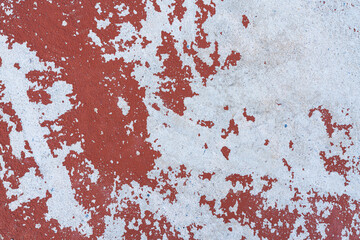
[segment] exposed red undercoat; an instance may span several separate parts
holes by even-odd
[[[180,21],[182,20],[187,9],[187,8],[183,6],[184,2],[184,0],[176,0],[171,4],[170,5],[173,9],[173,11],[168,14],[170,24],[172,24],[173,23],[175,18],[176,18]]]
[[[224,214],[217,214],[217,217],[222,218],[225,223],[229,222],[233,219],[237,221],[242,225],[248,225],[255,233],[256,231],[258,237],[272,239],[289,239],[289,236],[293,229],[293,225],[299,215],[297,210],[290,211],[288,207],[284,209],[278,209],[270,207],[265,209],[264,204],[265,200],[259,195],[261,194],[252,195],[249,190],[245,191],[239,191],[235,192],[231,189],[225,198],[220,200],[221,204],[220,208]],[[267,227],[264,223],[265,218],[271,225]],[[234,211],[232,209],[237,203],[237,207]],[[256,212],[260,212],[261,216],[257,215]],[[281,221],[282,225],[277,224]]]
[[[157,0],[150,0],[151,3],[152,1],[153,6],[155,11],[160,12],[161,12],[161,9],[157,2]]]
[[[305,215],[305,227],[309,235],[308,239],[319,239],[324,237],[317,227],[319,222],[324,223],[326,228],[325,229],[326,239],[342,239],[348,237],[348,239],[355,240],[360,238],[359,225],[360,224],[359,220],[355,220],[355,215],[358,215],[360,211],[360,202],[353,200],[346,194],[340,195],[330,195],[322,196],[313,191],[308,193],[309,197],[307,199],[311,204],[312,211]],[[317,203],[323,203],[330,205],[321,211],[317,210]]]
[[[16,131],[20,132],[22,129],[21,121],[18,116],[15,112],[13,108],[12,107],[12,103],[10,102],[6,102],[8,103],[1,102],[0,105],[0,107],[3,113],[9,116],[10,120],[10,121],[14,123],[16,127]]]
[[[196,17],[195,24],[197,24],[197,30],[195,40],[199,48],[209,48],[211,43],[207,41],[207,37],[208,35],[204,30],[203,25],[209,17],[214,15],[216,11],[216,4],[211,0],[209,4],[205,4],[203,0],[196,0],[195,4],[198,6],[200,11],[197,11],[195,17]]]
[[[179,171],[176,175],[176,178],[189,178],[191,175],[191,170],[188,174],[186,166],[183,163],[181,166],[180,164]]]
[[[142,22],[146,17],[146,3],[139,0],[122,2],[129,8],[129,15],[119,17],[116,12],[113,1],[101,1],[102,14],[94,10],[94,2],[54,3],[39,0],[35,10],[32,1],[14,2],[14,12],[18,18],[12,18],[0,14],[0,25],[1,33],[9,36],[10,47],[14,42],[26,43],[31,50],[35,50],[41,61],[52,61],[63,70],[58,74],[50,70],[30,72],[27,76],[28,80],[44,88],[50,87],[55,81],[61,80],[71,84],[74,88],[74,93],[70,95],[72,104],[76,107],[55,121],[47,121],[40,123],[49,129],[48,143],[54,155],[54,150],[61,148],[61,144],[70,145],[84,139],[81,145],[83,153],[71,152],[66,158],[64,164],[69,171],[72,185],[76,193],[76,200],[88,210],[95,206],[89,225],[94,229],[93,239],[104,233],[103,217],[109,214],[106,207],[115,200],[109,197],[113,189],[114,178],[119,176],[123,185],[135,180],[141,185],[151,186],[154,191],[160,192],[164,198],[172,202],[176,201],[176,186],[171,182],[171,178],[181,179],[180,183],[184,185],[191,174],[182,166],[175,170],[163,171],[157,180],[148,179],[147,172],[153,169],[155,159],[161,155],[146,140],[149,135],[146,127],[148,114],[147,108],[143,102],[145,91],[132,75],[134,68],[143,64],[138,61],[127,63],[122,58],[104,63],[100,53],[114,53],[115,47],[108,43],[120,32],[119,24],[129,22],[139,31],[142,26]],[[207,200],[206,196],[201,196],[200,205],[209,205],[211,213],[227,222],[234,220],[253,229],[260,238],[277,239],[287,239],[297,216],[296,210],[269,208],[265,205],[266,200],[259,194],[255,195],[247,191],[235,191],[231,189],[225,198],[220,200]],[[61,228],[56,220],[44,221],[47,210],[46,202],[52,195],[48,192],[46,198],[32,200],[11,213],[7,205],[15,198],[7,199],[3,184],[0,184],[0,220],[0,234],[6,239],[43,239],[81,239],[85,237],[68,228]],[[346,195],[322,197],[316,196],[308,198],[312,205],[312,211],[306,217],[306,224],[297,229],[298,234],[306,230],[310,233],[309,239],[317,239],[322,237],[317,228],[319,222],[327,223],[326,232],[329,238],[339,239],[343,229],[349,229],[349,239],[359,239],[359,234],[351,224],[359,210],[359,204]],[[159,218],[147,210],[143,217],[140,213],[140,207],[135,203],[125,201],[126,208],[121,209],[115,217],[124,219],[126,224],[124,239],[140,239],[143,232],[148,239],[162,238],[166,234],[169,239],[180,239],[180,233],[163,216]],[[193,56],[196,70],[205,81],[217,72],[219,65],[218,42],[212,43],[208,41],[203,25],[208,17],[215,14],[215,4],[206,5],[203,1],[197,1],[197,5],[201,8],[197,14],[198,31],[195,42],[190,42],[187,54]],[[10,131],[22,131],[21,123],[10,103],[0,103],[3,113],[10,116],[10,121],[15,124],[15,128],[0,120],[0,149],[7,170],[14,170],[14,175],[5,178],[15,189],[19,184],[18,179],[35,166],[37,175],[41,175],[33,158],[25,158],[24,152],[19,160],[13,156],[8,136]],[[164,101],[164,105],[180,115],[186,108],[183,102],[184,93],[180,91],[167,99],[168,105]],[[339,125],[328,120],[326,109],[320,107],[309,113],[309,118],[315,110],[321,112],[330,138],[335,129],[342,130],[349,136],[349,125]],[[147,38],[134,33],[130,41],[119,42],[120,51],[126,51],[139,42],[144,49],[149,43]],[[215,51],[210,56],[214,63],[209,66],[200,59],[193,47],[208,48],[213,44]],[[87,175],[93,171],[84,164],[86,158],[100,171],[100,179],[96,184],[92,183]],[[117,97],[123,97],[130,105],[130,112],[125,117],[117,107]],[[329,202],[333,206],[329,216],[316,210],[316,202]],[[104,51],[92,43],[87,35],[90,28],[94,31],[104,45]],[[114,13],[110,20],[111,24],[105,29],[97,29],[94,17],[103,20],[109,18],[109,13]],[[263,191],[268,191],[276,181],[265,176],[260,179],[268,183],[263,185]],[[222,66],[228,68],[237,64],[229,54]],[[297,201],[303,195],[295,188],[293,201]],[[131,229],[133,219],[140,221],[137,230]],[[55,124],[64,127],[58,133],[50,128]],[[202,227],[193,224],[186,227],[189,232]],[[133,122],[134,130],[128,135],[126,126]],[[222,152],[228,160],[230,149],[223,147]],[[272,228],[264,225],[265,218],[271,223],[275,232],[269,232]],[[180,55],[162,46],[165,54]],[[156,11],[162,11],[155,0],[152,3]],[[25,141],[25,149],[31,152],[30,144]],[[325,160],[330,161],[329,168],[332,169],[334,164],[330,157]],[[245,186],[252,189],[251,181],[245,182]],[[238,203],[235,213],[229,208]],[[217,201],[221,205],[219,213],[215,206]],[[64,19],[68,22],[67,26],[60,25]],[[284,158],[284,166],[292,170]],[[37,223],[42,224],[40,229],[34,228]],[[165,72],[164,79],[169,72],[165,69],[159,76]],[[183,15],[176,13],[180,22]],[[90,203],[91,199],[96,199],[96,204]],[[283,223],[282,227],[276,225],[279,221]],[[256,216],[256,212],[261,212],[261,217]],[[25,221],[24,216],[33,216]],[[356,208],[350,208],[350,204],[354,204]],[[156,104],[154,109],[161,110]],[[119,73],[112,71],[119,68]],[[180,94],[180,100],[175,99]]]
[[[208,128],[212,128],[214,125],[214,123],[212,121],[198,120],[197,124],[201,126],[208,127]]]
[[[289,148],[293,151],[294,150],[293,145],[293,143],[291,139],[289,143]]]
[[[164,200],[168,199],[167,200],[171,203],[173,203],[177,200],[176,197],[178,193],[178,192],[175,187],[181,184],[184,186],[186,186],[188,180],[191,175],[191,171],[187,171],[185,165],[180,165],[179,168],[173,169],[169,167],[166,172],[165,170],[161,170],[160,175],[161,176],[156,179],[157,185],[154,190],[157,191],[161,194],[162,194]],[[171,179],[173,179],[176,178],[178,182],[177,183],[173,183]]]
[[[351,170],[351,166],[347,165],[349,161],[345,159],[341,159],[339,155],[335,155],[330,157],[326,157],[326,155],[324,151],[321,151],[319,154],[321,159],[324,161],[324,166],[327,172],[328,171],[329,173],[333,172],[337,172],[340,175],[344,176],[346,180],[347,172]]]
[[[136,203],[129,200],[124,200],[123,202],[126,207],[123,208],[114,215],[114,219],[120,218],[125,220],[125,233],[120,237],[127,240],[142,239],[142,232],[144,233],[145,239],[161,239],[165,234],[169,240],[181,239],[180,234],[167,220],[165,216],[156,217],[154,213],[147,210],[142,215],[141,211],[140,206]],[[143,231],[139,231],[140,228]]]
[[[289,239],[291,233],[294,229],[294,224],[299,217],[304,218],[305,222],[296,229],[296,235],[306,231],[309,235],[306,239],[319,239],[325,237],[329,239],[339,239],[346,236],[354,240],[359,238],[360,234],[357,227],[360,222],[354,219],[355,215],[359,213],[360,205],[357,201],[351,200],[349,196],[345,194],[340,196],[336,195],[319,196],[316,192],[310,191],[306,194],[308,202],[310,203],[310,211],[305,211],[302,215],[297,209],[291,210],[287,207],[281,209],[270,207],[264,207],[266,204],[266,199],[261,196],[261,193],[257,194],[251,194],[252,187],[251,185],[252,181],[248,181],[243,183],[245,184],[244,190],[236,192],[231,188],[226,197],[220,200],[220,207],[216,209],[216,199],[209,200],[205,195],[202,195],[199,202],[200,206],[208,206],[211,213],[217,217],[223,219],[224,223],[229,223],[233,219],[237,221],[242,225],[246,225],[250,227],[258,237],[270,239]],[[318,227],[319,222],[326,224],[325,232],[326,236],[322,235]],[[320,212],[317,208],[317,203],[326,203],[331,204]],[[296,187],[293,202],[301,199],[299,190]],[[298,206],[301,208],[307,209],[307,206]],[[265,175],[262,179],[266,179]]]
[[[324,108],[321,107],[323,106],[319,106],[319,107],[311,109],[310,110],[308,116],[311,117],[315,111],[317,111],[321,113],[321,120],[323,121],[326,128],[326,131],[329,137],[330,138],[331,138],[335,130],[336,129],[340,131],[343,130],[345,131],[345,135],[347,135],[349,139],[351,139],[350,134],[350,130],[352,127],[352,125],[350,124],[341,124],[335,123],[337,122],[332,123],[332,116],[330,113],[330,111]]]
[[[121,52],[125,52],[130,51],[132,47],[133,47],[137,44],[139,44],[144,48],[152,41],[147,40],[147,38],[137,34],[138,35],[133,35],[131,36],[131,40],[127,40],[125,41],[122,39],[116,42],[117,46],[117,50]],[[103,51],[108,54],[113,54],[117,51],[116,50],[114,46],[107,43],[108,44],[104,45]],[[148,63],[145,63],[145,66],[149,68]],[[101,35],[104,34],[100,32],[99,34]]]
[[[262,192],[265,192],[271,189],[272,188],[272,184],[278,181],[276,178],[272,178],[266,175],[266,176],[261,177],[261,180],[263,180],[267,182],[267,185],[264,185],[262,189]]]
[[[236,174],[232,174],[226,177],[226,181],[230,181],[233,187],[235,187],[237,182],[239,182],[243,187],[244,189],[247,185],[248,187],[253,181],[253,179],[251,175],[244,175]]]
[[[48,192],[46,198],[40,199],[41,198],[36,198],[24,204],[13,212],[6,206],[11,202],[6,197],[6,191],[2,184],[0,186],[0,199],[1,203],[0,210],[0,233],[3,239],[75,239],[84,239],[79,232],[71,230],[71,228],[61,228],[56,220],[52,219],[46,222],[45,217],[47,213],[47,208],[46,201],[52,196]],[[38,229],[34,226],[37,224],[41,225]]]
[[[51,100],[51,95],[47,93],[44,89],[35,90],[34,88],[30,88],[27,92],[28,97],[31,102],[40,103],[45,104],[43,105],[47,105],[53,102]]]
[[[56,220],[52,219],[48,221],[45,220],[45,215],[47,211],[46,201],[52,196],[48,191],[46,198],[41,199],[37,198],[33,199],[28,202],[23,204],[14,211],[10,211],[9,204],[17,199],[16,195],[10,198],[7,198],[6,189],[4,183],[10,183],[9,187],[16,190],[19,186],[19,179],[29,172],[29,168],[35,168],[35,175],[42,178],[42,176],[37,165],[32,157],[26,158],[23,153],[21,159],[16,158],[12,153],[12,148],[10,145],[9,133],[14,130],[12,126],[9,126],[0,116],[0,151],[5,169],[0,166],[0,170],[8,172],[12,170],[12,174],[5,174],[1,182],[0,187],[0,235],[5,239],[49,239],[57,237],[59,238],[66,239],[74,238],[81,239],[80,234],[76,231],[71,231],[70,228],[64,228],[60,229],[60,227]],[[40,224],[41,227],[35,231],[35,224]],[[58,232],[57,234],[52,228],[56,229]]]
[[[250,227],[258,237],[270,239],[289,239],[290,235],[294,228],[294,223],[300,216],[306,221],[296,229],[297,236],[305,230],[309,235],[306,239],[319,239],[323,238],[334,239],[340,239],[345,236],[355,240],[359,238],[360,234],[357,227],[360,222],[353,218],[359,213],[360,207],[359,202],[350,199],[348,195],[344,194],[340,196],[336,195],[319,196],[316,192],[311,191],[307,193],[307,199],[310,204],[310,212],[305,211],[302,215],[297,209],[291,210],[287,207],[280,209],[271,207],[263,208],[267,201],[259,194],[251,194],[251,186],[247,186],[246,190],[236,192],[231,188],[226,197],[220,200],[220,205],[219,209],[215,208],[217,199],[210,200],[204,195],[199,199],[200,206],[207,205],[212,214],[222,219],[225,223],[229,223],[233,219],[237,221],[242,225],[246,225]],[[320,231],[318,227],[319,222],[325,223],[325,237]],[[326,209],[318,210],[317,203],[329,204]],[[296,189],[296,201],[300,198],[298,189]]]
[[[303,197],[302,199],[301,194],[298,188],[295,187],[294,190],[295,191],[294,195],[291,199],[291,201],[297,202],[295,201],[303,200]]]
[[[267,139],[266,138],[264,145],[267,146],[269,144],[269,140]]]
[[[203,226],[195,224],[194,222],[193,224],[192,224],[188,226],[187,225],[187,229],[189,233],[189,240],[196,240],[194,237],[194,232],[193,234],[192,229],[196,228],[194,229],[199,230],[203,228]]]
[[[160,111],[160,110],[159,106],[155,103],[153,103],[152,106],[155,110]]]
[[[245,120],[255,122],[255,117],[247,114],[247,110],[245,107],[243,110],[243,116],[247,119]]]
[[[336,155],[332,154],[332,150],[324,150],[319,152],[320,158],[323,162],[325,170],[330,173],[335,172],[344,177],[345,181],[344,184],[345,186],[349,184],[349,181],[347,177],[350,172],[353,173],[358,174],[360,173],[359,162],[359,156],[350,156],[344,154],[355,144],[351,140],[350,129],[352,129],[352,124],[339,124],[335,122],[333,124],[332,114],[331,116],[330,111],[319,106],[318,108],[311,109],[309,113],[309,117],[311,117],[315,111],[319,111],[321,114],[321,119],[324,123],[329,138],[330,140],[335,132],[335,128],[339,131],[344,131],[345,135],[349,141],[344,142],[340,141],[336,144],[337,140],[335,138],[329,142],[330,146],[338,148],[341,150],[341,154]],[[342,112],[346,117],[349,113],[344,113],[344,109]],[[330,154],[330,156],[326,155]]]
[[[153,168],[154,160],[161,155],[152,149],[151,144],[146,141],[148,136],[146,124],[148,113],[144,103],[145,89],[141,88],[132,75],[136,62],[128,63],[121,59],[105,62],[101,56],[102,50],[97,46],[89,42],[88,32],[91,28],[104,43],[119,34],[119,29],[116,24],[128,22],[138,30],[142,27],[141,21],[146,18],[145,3],[139,0],[135,1],[123,1],[129,11],[128,15],[120,17],[114,13],[109,27],[101,30],[97,29],[94,17],[100,16],[94,6],[95,2],[81,2],[52,4],[48,1],[38,1],[36,9],[31,1],[13,3],[12,9],[17,18],[9,18],[4,15],[0,16],[0,28],[4,34],[10,37],[9,41],[10,45],[14,42],[22,43],[26,42],[28,47],[36,52],[41,61],[50,61],[63,68],[60,74],[54,74],[49,71],[33,71],[27,75],[28,79],[42,85],[50,86],[57,78],[72,84],[74,94],[70,95],[72,103],[77,106],[54,121],[45,121],[41,125],[49,128],[48,143],[51,150],[61,148],[61,144],[70,145],[80,141],[84,151],[80,154],[67,157],[64,164],[70,169],[74,169],[74,173],[70,178],[76,193],[76,199],[86,210],[96,207],[96,211],[91,211],[92,218],[89,222],[90,226],[94,227],[94,236],[100,236],[104,231],[105,226],[102,219],[105,215],[115,176],[119,176],[124,183],[134,180],[141,184],[156,185],[147,179],[146,173]],[[79,173],[82,169],[80,163],[88,159],[99,172],[100,178],[96,184],[92,183],[80,182]],[[131,109],[125,117],[117,106],[117,97],[123,97],[128,103]],[[114,1],[102,1],[101,5],[103,12],[107,16],[110,11],[116,13]],[[63,128],[58,133],[50,128],[55,123]],[[132,122],[134,130],[128,135],[126,126]],[[68,22],[67,26],[62,26],[63,19]],[[96,204],[90,201],[96,198]],[[26,35],[22,30],[27,28]],[[45,79],[39,79],[42,74]]]
[[[288,163],[284,157],[282,160],[285,167],[287,167],[288,171],[290,172],[292,168],[291,167]]]
[[[227,147],[225,146],[223,147],[222,147],[221,151],[224,157],[228,160],[229,160],[229,155],[231,150]]]
[[[11,102],[0,102],[0,108],[4,114],[8,115],[9,117],[11,122],[14,123],[16,127],[16,131],[20,132],[21,130],[22,132],[22,126],[21,121],[13,108]],[[2,99],[4,95],[3,92],[5,88],[5,86],[4,85],[0,83],[0,100]],[[5,135],[5,132],[4,133]]]
[[[231,188],[225,198],[219,200],[220,206],[218,210],[214,207],[217,201],[216,199],[208,200],[206,196],[202,195],[199,202],[201,207],[203,205],[208,205],[212,214],[219,218],[223,219],[224,223],[228,223],[234,220],[244,226],[246,225],[250,227],[256,235],[262,239],[264,238],[271,239],[288,239],[294,227],[293,225],[299,216],[300,216],[297,209],[290,211],[287,206],[283,209],[279,209],[271,207],[265,208],[266,200],[261,195],[261,193],[255,195],[251,193],[252,188],[251,181],[246,181],[245,184],[244,190],[236,192]],[[267,223],[272,225],[265,224],[265,219]]]
[[[224,70],[225,68],[228,69],[229,69],[230,65],[232,66],[236,66],[238,61],[241,59],[241,54],[235,51],[232,51],[230,55],[228,55],[222,67],[220,68]]]
[[[20,159],[14,156],[12,152],[12,148],[10,144],[10,140],[9,135],[11,131],[14,131],[13,127],[8,125],[7,123],[0,118],[0,129],[1,133],[0,142],[0,152],[7,172],[13,171],[14,174],[4,175],[3,180],[9,182],[11,188],[18,188],[20,183],[19,182],[19,178],[23,177],[29,170],[31,168],[35,168],[35,174],[40,177],[42,176],[37,165],[36,164],[33,157],[25,157],[23,151]]]
[[[212,177],[215,173],[214,172],[210,173],[206,172],[203,172],[200,176],[199,174],[199,178],[203,180],[207,179],[208,180],[210,181]]]
[[[183,43],[183,49],[186,54],[192,56],[195,64],[195,68],[202,78],[203,84],[205,87],[209,77],[217,73],[217,68],[221,66],[219,61],[220,57],[218,50],[218,42],[216,41],[212,43],[207,40],[208,34],[204,31],[203,25],[209,17],[213,16],[216,12],[216,4],[211,0],[209,4],[205,4],[203,0],[198,0],[194,3],[199,7],[200,10],[196,12],[196,18],[195,23],[197,26],[197,30],[194,42],[188,43],[185,40]],[[213,45],[215,48],[214,52],[208,56],[214,61],[210,66],[198,56],[198,52],[194,48],[195,44],[199,50],[208,48]],[[239,57],[241,58],[240,54],[234,51],[227,57],[223,66],[224,69],[226,65],[229,69],[229,65],[236,66]]]
[[[203,194],[200,198],[199,204],[200,206],[204,205],[208,205],[211,212],[214,212],[215,210],[214,208],[216,200],[215,199],[213,200],[207,200],[206,196],[204,195]]]
[[[247,28],[250,22],[249,21],[249,20],[246,15],[242,15],[242,23],[245,28]]]
[[[162,170],[160,174],[160,177],[156,180],[162,185],[158,185],[160,186],[159,191],[161,195],[162,193],[164,201],[166,199],[168,199],[172,204],[175,200],[176,202],[176,196],[178,193],[176,189],[171,183],[170,179],[169,178],[169,174],[171,174],[171,172],[166,172]]]
[[[14,66],[16,69],[20,70],[20,66],[19,63],[15,63]]]
[[[343,156],[346,152],[348,147],[349,149],[351,146],[352,144],[353,146],[353,142],[348,146],[347,147],[342,145],[344,144],[341,142],[340,141],[340,146],[339,147],[341,148]]]
[[[25,144],[24,148],[32,154],[33,153],[31,149],[28,141],[26,140],[25,139]]]
[[[229,125],[227,129],[222,129],[222,133],[221,137],[225,139],[229,136],[230,133],[234,133],[235,135],[239,135],[238,124],[235,123],[234,119],[232,119],[229,121]]]
[[[28,80],[33,83],[35,83],[39,86],[45,89],[52,86],[54,82],[59,81],[61,81],[62,77],[62,75],[48,69],[43,71],[33,70],[29,72],[25,75]]]
[[[217,67],[221,66],[219,60],[220,56],[218,52],[218,42],[215,41],[215,48],[214,52],[210,54],[210,57],[213,61],[214,62],[210,65],[209,65],[196,55],[192,58],[194,58],[195,68],[196,70],[200,75],[203,79],[203,83],[206,87],[206,83],[209,77],[217,73]]]
[[[168,33],[163,31],[162,34],[162,45],[158,47],[157,51],[157,55],[161,61],[163,55],[167,54],[168,56],[163,62],[163,71],[159,73],[155,74],[165,81],[161,82],[159,91],[157,94],[164,102],[165,107],[170,109],[181,116],[185,112],[186,108],[184,104],[184,99],[195,95],[190,86],[190,79],[193,77],[191,71],[190,67],[187,65],[184,66],[174,45],[176,41],[172,35]]]
[[[195,43],[193,42],[189,43],[191,44],[189,46],[186,40],[184,40],[183,43],[183,49],[184,53],[190,56],[195,55],[199,52],[195,51],[194,47]]]

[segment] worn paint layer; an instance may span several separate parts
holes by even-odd
[[[231,0],[187,0],[61,1],[41,0],[15,1],[0,1],[0,239],[356,239],[360,239],[360,124],[360,34],[360,6],[358,1],[338,1],[262,0],[254,2]]]

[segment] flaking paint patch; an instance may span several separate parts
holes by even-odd
[[[359,34],[355,27],[359,22],[359,6],[357,2],[325,1],[306,3],[299,1],[261,1],[257,3],[215,0],[187,0],[163,2],[155,0],[80,2],[40,1],[3,1],[0,5],[0,200],[0,235],[6,239],[359,239],[360,214],[358,133],[360,113],[357,91],[359,87]]]

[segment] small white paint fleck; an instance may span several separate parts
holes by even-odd
[[[130,106],[128,104],[123,98],[119,97],[118,100],[118,104],[117,102],[118,107],[122,110],[123,115],[127,115],[128,114],[130,110]]]
[[[108,26],[110,25],[110,20],[108,19],[103,20],[99,20],[95,19],[97,23],[97,28],[100,29],[104,29]]]

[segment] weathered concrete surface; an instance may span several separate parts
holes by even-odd
[[[187,0],[165,1],[154,0],[102,1],[17,1],[3,0],[0,4],[0,232],[3,239],[360,239],[360,155],[359,151],[360,87],[360,6],[358,1],[338,1],[262,0],[253,2],[234,0]]]

